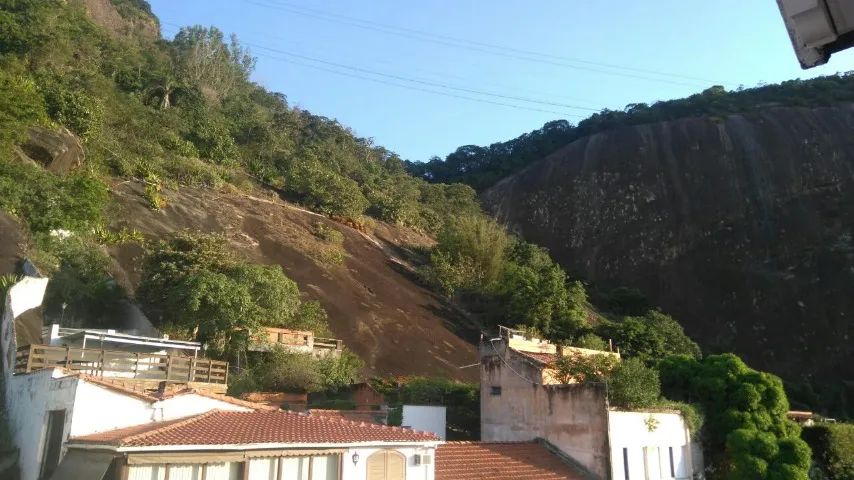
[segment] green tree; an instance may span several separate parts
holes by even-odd
[[[310,310],[302,309],[297,285],[284,275],[280,267],[254,265],[237,259],[222,236],[182,233],[159,243],[145,258],[142,278],[137,295],[147,313],[160,324],[184,332],[186,336],[205,343],[219,355],[230,356],[245,349],[252,337],[265,325],[291,327],[303,325],[299,314]],[[320,315],[314,311],[312,321],[317,322]]]
[[[829,480],[854,479],[854,424],[848,423],[820,423],[813,426],[804,428],[801,435],[811,448],[817,465]]]
[[[578,353],[568,353],[570,354],[560,356],[556,361],[554,367],[558,381],[564,384],[593,382],[598,383],[602,383],[606,382],[620,362],[618,358],[612,355],[602,354],[598,354],[586,355]]]
[[[711,455],[707,455],[708,462],[722,478],[740,479],[755,478],[781,479],[785,478],[806,479],[810,460],[810,448],[799,438],[800,428],[787,419],[788,403],[781,380],[770,374],[749,369],[735,354],[712,355],[701,360],[684,355],[668,357],[658,366],[665,395],[669,398],[683,399],[701,404],[705,413],[704,442]]]
[[[484,292],[493,288],[504,266],[505,251],[509,244],[509,237],[503,228],[491,219],[481,215],[455,218],[449,220],[437,238],[437,245],[431,259],[434,265],[441,265],[435,273],[438,282],[448,294],[460,289]]]
[[[613,370],[608,378],[609,392],[609,399],[612,405],[627,408],[640,408],[651,407],[658,403],[661,396],[661,385],[658,372],[648,367],[640,360],[636,358],[628,358],[621,361]]]
[[[697,344],[690,339],[679,324],[669,316],[658,311],[653,310],[640,317],[625,317],[622,321],[614,322],[602,322],[597,328],[597,333],[602,337],[612,339],[621,352],[628,356],[638,357],[646,361],[656,361],[669,355],[688,355],[696,358],[700,356],[700,350]]]

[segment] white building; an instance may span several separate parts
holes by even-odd
[[[702,472],[702,458],[700,446],[692,442],[691,433],[679,412],[663,410],[622,410],[609,407],[605,386],[600,384],[564,384],[558,381],[553,366],[558,355],[573,354],[588,355],[598,352],[579,349],[561,351],[551,344],[537,339],[528,339],[515,331],[503,330],[500,338],[485,340],[481,345],[481,438],[488,442],[544,440],[584,468],[595,478],[609,478],[613,480],[634,480],[691,479],[695,472]]]
[[[68,443],[69,452],[52,479],[59,480],[85,478],[96,480],[162,480],[166,479],[233,480],[243,479],[256,480],[294,479],[315,480],[396,480],[413,479],[434,480],[434,458],[438,441],[435,435],[403,428],[362,423],[285,411],[228,412],[216,410],[186,418],[71,438]]]
[[[446,440],[446,406],[402,405],[402,419],[401,426],[434,433],[442,440]]]
[[[239,400],[231,397],[186,388],[172,393],[159,394],[128,389],[127,382],[75,373],[70,373],[58,368],[51,368],[13,376],[9,380],[6,402],[10,432],[19,452],[18,462],[23,480],[36,480],[53,470],[64,456],[68,439],[130,426],[171,420],[209,411],[213,409],[236,411],[273,410],[273,408]]]

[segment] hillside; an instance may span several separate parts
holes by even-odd
[[[488,189],[482,196],[484,204],[499,219],[529,241],[544,245],[566,269],[605,289],[625,285],[636,286],[655,303],[674,315],[706,352],[735,351],[755,366],[783,375],[798,399],[838,412],[843,411],[854,373],[851,320],[854,310],[854,247],[851,243],[854,206],[854,147],[849,138],[854,125],[854,106],[847,103],[818,108],[760,108],[748,113],[718,117],[695,117],[611,129],[580,138]]]
[[[368,375],[430,375],[469,380],[477,373],[456,368],[471,363],[477,358],[473,342],[478,332],[451,306],[431,292],[413,281],[413,274],[391,252],[401,245],[429,241],[406,230],[379,223],[370,236],[276,199],[258,199],[244,195],[189,188],[169,193],[169,205],[159,211],[153,211],[145,205],[140,184],[124,183],[115,187],[115,196],[119,209],[113,226],[135,228],[149,238],[162,238],[183,229],[224,234],[244,257],[256,263],[281,266],[288,277],[296,281],[308,297],[319,300],[329,315],[331,331],[366,362]],[[310,232],[318,222],[343,232],[346,257],[340,266],[318,261],[328,247]],[[116,273],[116,278],[127,278],[129,290],[137,283],[140,249],[131,244],[111,250],[121,268]]]
[[[414,269],[397,257],[411,255],[410,247],[429,247],[451,211],[481,215],[473,190],[463,185],[434,185],[407,175],[398,156],[335,121],[288,105],[286,97],[249,81],[255,60],[239,42],[213,27],[186,27],[172,40],[159,39],[159,23],[145,0],[0,0],[0,249],[0,273],[13,272],[19,259],[27,255],[53,276],[45,304],[48,318],[87,326],[126,327],[127,305],[138,303],[158,327],[171,328],[151,315],[156,308],[137,299],[146,254],[181,232],[222,234],[228,241],[227,264],[269,275],[287,295],[295,294],[304,302],[320,301],[321,309],[310,314],[365,362],[364,375],[427,375],[470,380],[477,372],[456,368],[474,362],[478,327],[444,299],[420,284]],[[206,305],[187,300],[182,305],[204,318],[235,318],[220,294],[206,297]],[[231,272],[230,289],[254,279],[237,279]],[[191,328],[172,333],[189,338],[196,334]],[[236,353],[210,352],[234,361]],[[172,304],[170,314],[189,313]],[[274,270],[250,270],[270,264]],[[205,292],[191,290],[186,299]],[[264,300],[254,293],[253,304]],[[69,235],[74,241],[56,240]]]

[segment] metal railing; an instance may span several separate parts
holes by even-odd
[[[103,377],[117,378],[127,380],[164,381],[178,383],[198,382],[226,385],[228,378],[228,362],[171,355],[80,348],[64,346],[36,345],[19,347],[16,352],[15,373],[26,373],[45,368],[60,367],[72,371]]]

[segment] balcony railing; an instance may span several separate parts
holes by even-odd
[[[177,383],[189,383],[194,382],[226,385],[228,378],[228,362],[171,355],[79,348],[63,346],[37,345],[28,345],[18,348],[16,356],[15,373],[26,373],[45,368],[61,367],[71,371],[89,374],[95,376],[116,378],[125,380],[158,381]]]

